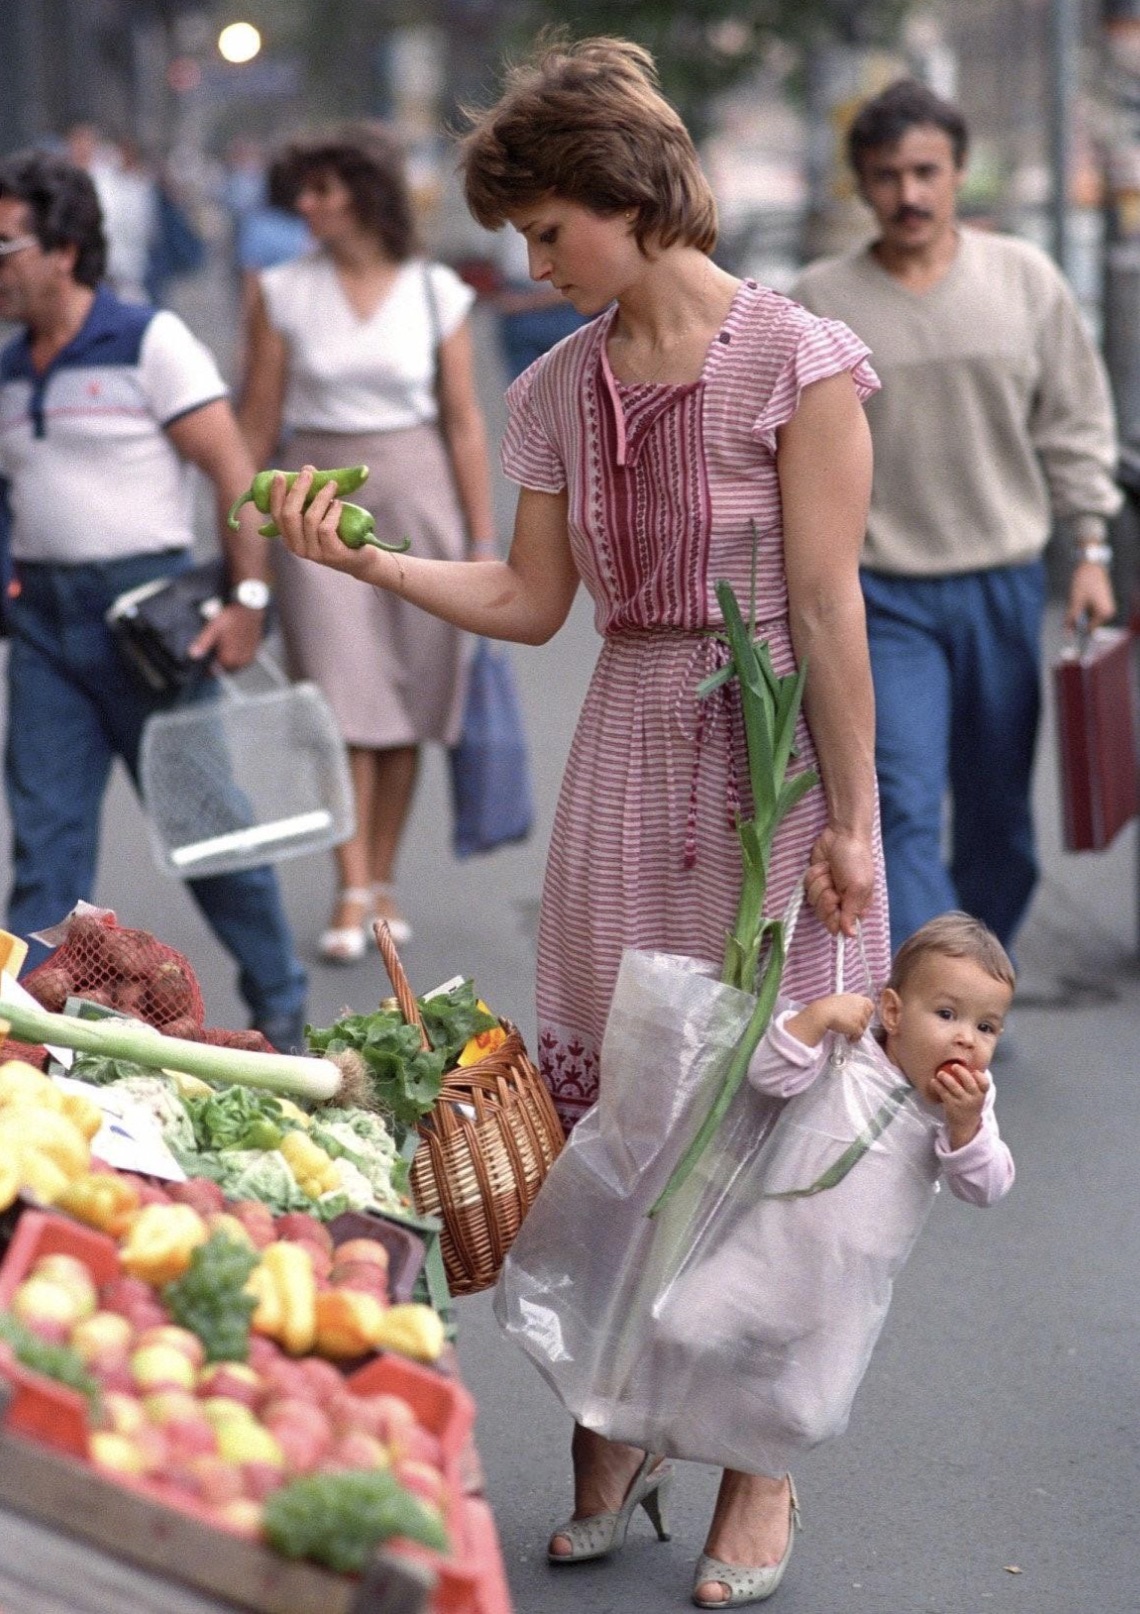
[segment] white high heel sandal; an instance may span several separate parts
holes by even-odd
[[[389,917],[384,915],[377,915],[384,918],[396,947],[404,945],[411,941],[413,934],[412,925],[402,916]],[[395,902],[397,893],[394,884],[385,882],[376,882],[372,889],[369,900],[382,899],[389,902]]]
[[[321,934],[318,941],[318,954],[325,962],[348,965],[358,963],[364,958],[367,944],[366,924],[370,921],[374,908],[374,894],[371,888],[351,888],[343,888],[338,894],[338,903],[352,903],[365,908],[365,915],[360,924],[328,927]]]

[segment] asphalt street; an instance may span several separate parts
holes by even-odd
[[[775,1607],[789,1614],[1130,1614],[1140,1610],[1140,1553],[1137,1549],[1137,1294],[1140,1290],[1136,1072],[1140,1032],[1135,825],[1103,855],[1064,856],[1057,827],[1056,768],[1048,719],[1036,782],[1044,878],[1020,947],[1022,987],[1010,1021],[1008,1053],[996,1067],[999,1118],[1018,1165],[1018,1181],[1005,1203],[982,1213],[943,1194],[898,1286],[892,1311],[844,1438],[804,1460],[797,1474],[805,1528]],[[558,781],[596,648],[590,613],[581,599],[564,631],[547,647],[513,651],[529,726],[538,809],[537,829],[528,844],[462,864],[451,857],[445,758],[428,755],[399,877],[414,935],[403,959],[420,992],[461,971],[473,975],[480,993],[533,1043],[534,924]],[[683,1609],[710,1512],[716,1475],[698,1465],[683,1465],[674,1499],[674,1539],[659,1546],[642,1516],[621,1556],[609,1563],[549,1569],[543,1549],[552,1526],[569,1511],[568,1420],[529,1364],[499,1338],[486,1294],[459,1303],[461,1367],[479,1405],[478,1439],[519,1614],[600,1614]],[[141,811],[120,775],[107,800],[98,900],[190,955],[214,1024],[244,1024],[230,964],[181,889],[153,866]],[[310,1019],[324,1025],[343,1007],[364,1010],[389,990],[378,954],[351,968],[323,966],[312,955],[334,882],[324,856],[284,862],[279,871],[299,945],[311,968]],[[232,336],[216,286],[188,287],[182,307],[201,335],[225,355]],[[501,428],[501,374],[488,329],[480,325],[481,366],[493,429]],[[510,493],[499,485],[504,534],[508,530]]]

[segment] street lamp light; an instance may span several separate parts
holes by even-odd
[[[224,60],[233,64],[243,64],[252,60],[260,52],[262,40],[259,30],[249,22],[237,21],[225,26],[218,36],[217,47]]]

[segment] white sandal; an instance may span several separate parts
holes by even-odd
[[[374,909],[374,894],[370,888],[344,888],[338,894],[338,904],[349,903],[361,906],[366,910],[365,917],[360,924],[328,927],[321,933],[318,943],[318,954],[325,962],[348,965],[358,963],[364,958],[367,944],[365,925],[370,918]]]
[[[385,919],[393,941],[397,947],[408,944],[412,939],[413,933],[412,927],[406,918],[398,915],[390,917],[386,915],[376,915]],[[373,887],[370,896],[371,900],[382,899],[395,903],[396,889],[393,883],[377,882]]]

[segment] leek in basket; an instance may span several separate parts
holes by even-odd
[[[724,983],[756,996],[756,1005],[743,1034],[730,1055],[721,1086],[710,1109],[649,1214],[654,1217],[686,1181],[710,1141],[745,1077],[750,1059],[767,1029],[780,984],[787,944],[783,919],[766,918],[763,912],[772,848],[777,828],[800,799],[819,781],[812,769],[787,778],[806,674],[806,663],[796,673],[780,676],[774,671],[767,643],[755,641],[755,581],[747,628],[731,585],[723,580],[715,585],[732,660],[697,688],[702,699],[734,677],[739,681],[754,816],[737,824],[743,859],[743,880],[735,926],[727,939],[721,978]]]

